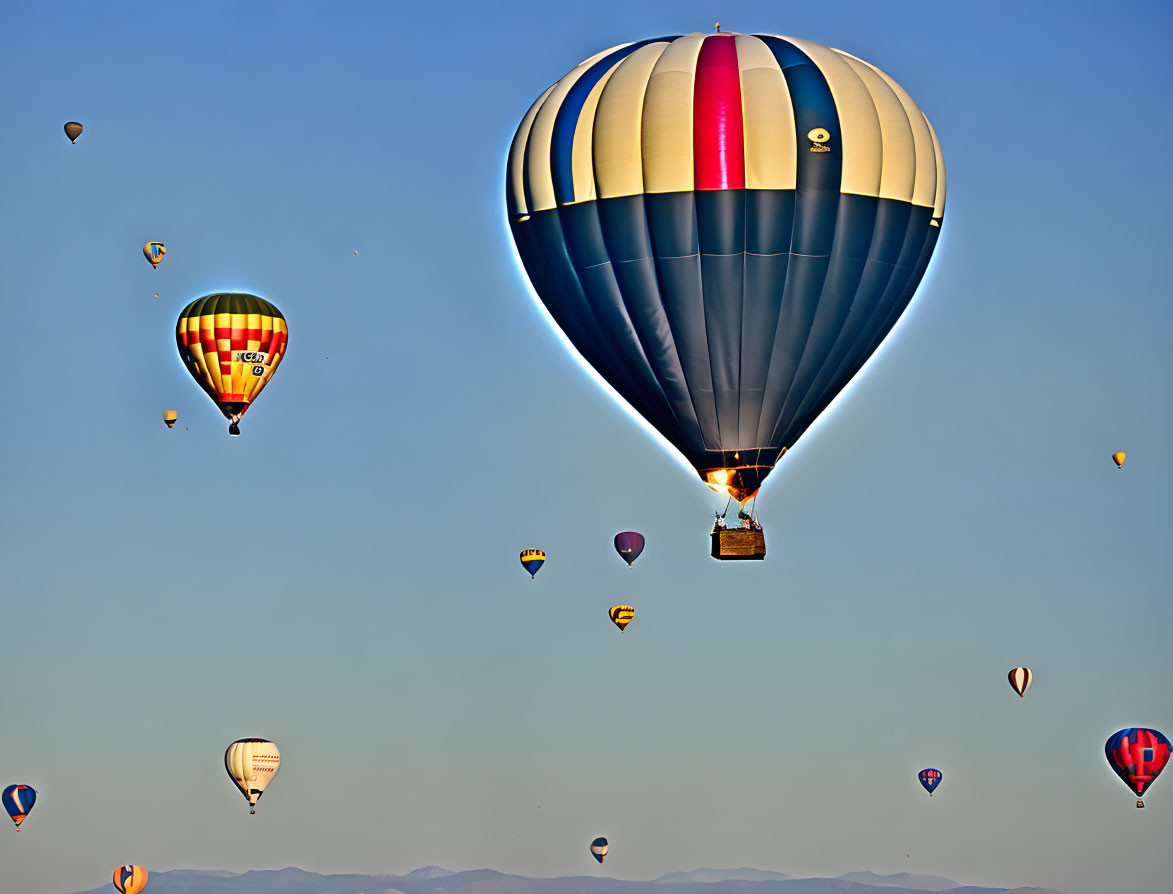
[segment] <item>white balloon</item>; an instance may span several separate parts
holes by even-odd
[[[255,814],[255,806],[266,787],[276,774],[280,765],[280,754],[276,745],[270,741],[257,738],[248,738],[234,741],[225,752],[225,767],[230,777],[250,804],[250,814]]]

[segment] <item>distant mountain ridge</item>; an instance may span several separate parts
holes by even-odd
[[[889,887],[903,887],[907,889],[935,892],[943,891],[959,887],[957,882],[949,878],[925,875],[916,875],[905,872],[884,876],[868,871],[860,871],[843,874],[840,878],[844,880],[858,883]]]
[[[428,879],[454,875],[457,872],[437,866],[431,865],[415,869],[402,878],[407,879]]]
[[[295,868],[276,870],[254,870],[243,873],[194,870],[151,871],[148,894],[923,894],[927,891],[947,891],[951,894],[1059,894],[1048,889],[960,886],[949,878],[903,874],[883,876],[868,872],[851,872],[837,878],[803,878],[745,867],[725,870],[703,868],[686,872],[671,873],[649,881],[634,881],[592,876],[533,878],[505,874],[492,870],[455,871],[428,865],[402,876],[346,874],[322,875]],[[111,884],[106,880],[101,886],[79,894],[108,894]]]
[[[792,877],[787,874],[742,867],[735,870],[730,870],[702,868],[685,872],[675,872],[664,875],[652,880],[656,884],[662,884],[670,882],[690,882],[709,883],[730,880],[755,881],[776,880],[784,880]]]

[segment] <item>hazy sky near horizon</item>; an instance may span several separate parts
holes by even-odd
[[[0,7],[0,413],[0,601],[6,673],[0,696],[0,783],[29,782],[41,797],[20,834],[0,827],[4,890],[54,894],[96,887],[118,866],[402,872],[427,863],[538,875],[605,874],[637,879],[708,864],[827,876],[858,869],[937,873],[968,883],[1048,886],[1068,894],[1156,894],[1173,875],[1173,778],[1158,781],[1142,812],[1103,759],[1104,739],[1126,725],[1172,730],[1173,363],[1170,6],[1160,2],[979,3],[895,2],[300,3],[105,4],[9,2]],[[707,554],[712,511],[722,505],[578,366],[536,308],[514,258],[503,207],[504,158],[517,124],[537,95],[581,60],[607,47],[648,36],[709,30],[718,18],[724,30],[797,35],[860,55],[898,80],[930,118],[941,141],[950,183],[941,240],[917,298],[874,360],[769,478],[758,502],[770,554],[764,563],[716,563]],[[274,301],[289,321],[289,354],[236,437],[179,363],[172,334],[179,309],[201,294],[248,290]],[[283,751],[281,772],[253,816],[222,770],[223,748],[244,735],[272,738]],[[612,553],[611,536],[629,528],[647,534],[647,552],[630,570]],[[521,571],[517,552],[533,544],[550,555],[536,581]],[[1026,663],[1037,677],[1024,701],[1008,688],[1006,670]],[[618,601],[637,608],[622,637],[605,614]],[[140,253],[148,239],[167,243],[166,260],[153,272]],[[596,867],[586,848],[596,834],[612,841],[607,866]],[[945,773],[931,801],[915,779],[926,765]],[[86,126],[72,147],[61,130],[68,119]]]

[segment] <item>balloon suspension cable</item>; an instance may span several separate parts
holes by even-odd
[[[729,507],[730,507],[732,500],[732,495],[730,494],[728,498],[726,508],[721,512],[720,516],[723,520],[725,518]]]
[[[751,503],[750,510],[751,519],[757,520],[756,511],[756,506],[757,492],[755,492]]]

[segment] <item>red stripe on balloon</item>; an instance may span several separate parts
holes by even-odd
[[[744,139],[739,68],[733,36],[711,35],[703,41],[697,64],[694,99],[694,146],[695,188],[699,190],[740,189],[745,187],[744,160]]]

